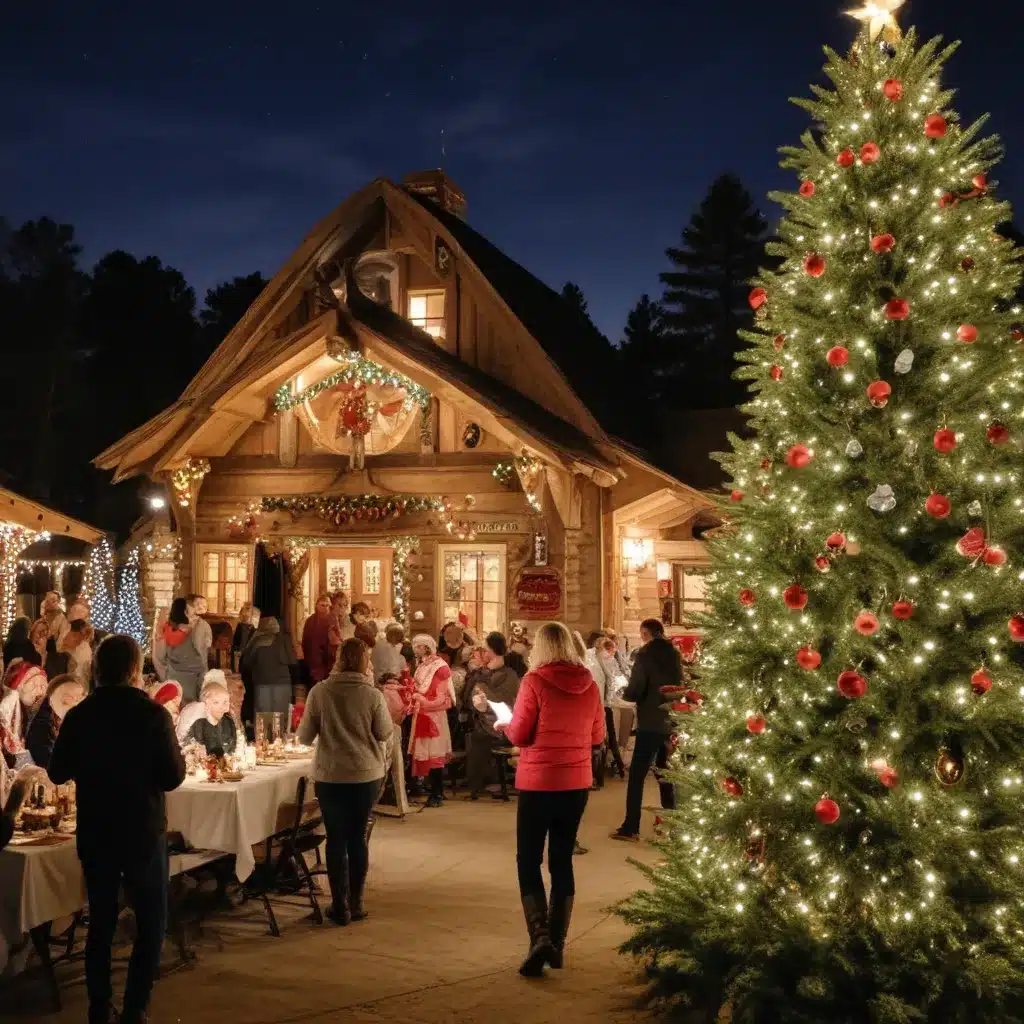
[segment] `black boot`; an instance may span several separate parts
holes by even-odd
[[[549,919],[550,940],[553,952],[548,961],[552,968],[559,969],[563,968],[563,956],[565,942],[571,918],[574,901],[574,897],[570,896],[563,898],[552,895]]]
[[[335,866],[335,871],[331,871],[330,860],[328,864],[328,875],[329,885],[332,897],[332,905],[326,912],[325,916],[336,925],[347,926],[351,920],[349,905],[349,868],[347,855],[343,863]]]
[[[550,962],[554,954],[549,933],[546,895],[542,892],[538,894],[524,894],[521,898],[529,935],[530,949],[518,972],[525,977],[541,977],[546,963]]]

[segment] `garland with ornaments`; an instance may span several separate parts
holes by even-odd
[[[199,488],[204,478],[211,470],[209,459],[190,457],[183,466],[173,471],[171,475],[172,488],[178,505],[185,509],[195,504]]]
[[[406,391],[406,402],[425,408],[430,406],[431,395],[427,390],[403,374],[386,368],[375,362],[353,353],[345,364],[338,370],[319,381],[295,392],[291,384],[283,384],[274,394],[273,403],[277,412],[283,412],[294,408],[343,383],[367,386],[372,385],[401,388]]]

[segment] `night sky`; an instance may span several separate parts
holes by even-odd
[[[62,1],[9,5],[0,19],[0,86],[4,113],[0,138],[0,214],[15,222],[44,214],[73,223],[90,261],[113,247],[159,257],[184,272],[201,298],[207,286],[240,273],[274,273],[314,223],[356,188],[381,175],[396,179],[413,170],[442,165],[467,194],[470,223],[555,288],[570,278],[582,285],[599,328],[617,340],[628,309],[644,290],[656,295],[665,246],[673,243],[715,174],[727,169],[738,172],[771,219],[766,190],[792,184],[776,166],[778,145],[797,142],[807,116],[786,101],[820,79],[823,43],[846,51],[858,24],[840,12],[852,3],[814,0],[592,4],[565,2],[371,4],[214,0],[155,3]],[[965,122],[988,110],[1010,153],[997,175],[1003,196],[1024,204],[1024,78],[1018,72],[1019,18],[990,5],[937,0],[907,0],[899,22],[964,42],[944,80],[959,90],[956,106]]]

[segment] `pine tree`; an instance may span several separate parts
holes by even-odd
[[[593,326],[588,310],[588,304],[582,289],[572,281],[566,281],[561,291],[561,295],[572,314],[588,324]]]
[[[828,49],[826,72],[835,87],[801,103],[817,123],[783,159],[802,181],[797,192],[772,196],[788,210],[775,251],[782,265],[760,275],[748,297],[758,316],[744,370],[756,394],[747,406],[757,435],[721,458],[734,481],[729,524],[715,542],[700,710],[676,715],[683,738],[675,765],[681,809],[670,818],[662,865],[647,872],[649,887],[621,908],[636,930],[626,949],[652,958],[654,987],[710,1022],[728,1004],[733,1022],[1001,1024],[1020,1020],[1024,996],[1024,622],[1021,469],[1024,314],[1008,300],[1020,283],[1019,250],[994,232],[1010,211],[994,198],[988,171],[1000,156],[999,142],[961,125],[937,76],[953,49],[891,27],[880,46],[865,27],[846,60]]]
[[[659,373],[666,359],[666,338],[662,323],[662,310],[659,304],[651,300],[647,294],[643,294],[628,314],[620,347],[620,351],[631,372],[645,373],[651,376]],[[653,386],[657,389],[656,381]]]
[[[745,385],[732,379],[736,353],[743,347],[736,332],[752,326],[751,311],[747,303],[748,283],[763,262],[767,225],[740,180],[730,173],[718,177],[682,234],[681,246],[665,250],[674,269],[659,275],[665,289],[661,302],[663,327],[672,342],[659,369],[668,380],[677,400],[696,408],[732,407],[745,399]]]

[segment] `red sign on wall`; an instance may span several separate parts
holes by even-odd
[[[556,616],[561,609],[562,590],[560,577],[556,569],[545,568],[524,568],[517,577],[514,588],[514,600],[520,616],[528,619],[549,618]]]

